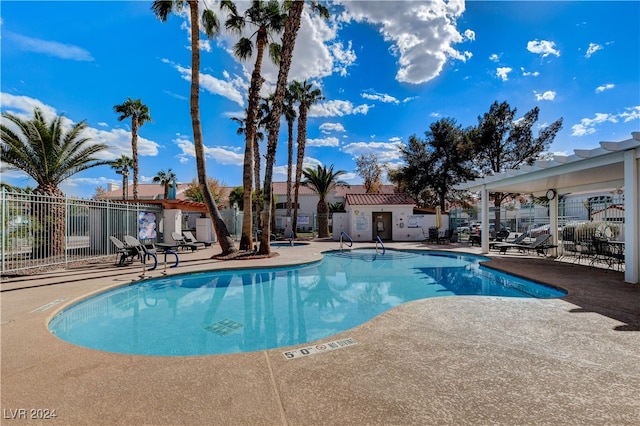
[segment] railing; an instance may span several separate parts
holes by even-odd
[[[380,237],[378,236],[376,236],[376,244],[375,249],[376,247],[376,253],[378,253],[378,242],[382,248],[382,255],[384,255],[386,251],[386,250],[382,241]]]
[[[162,209],[158,206],[125,203],[102,200],[90,200],[50,196],[1,190],[0,195],[0,270],[1,274],[14,273],[23,273],[30,270],[47,270],[51,268],[73,264],[115,255],[115,246],[108,240],[111,235],[121,238],[125,235],[134,235],[150,242],[157,240],[155,236],[142,235],[139,231],[149,228],[144,227],[150,217],[154,218],[155,224],[159,224],[162,217]]]
[[[340,235],[340,250],[344,249],[343,248],[343,239],[347,239],[349,242],[349,247],[352,247],[353,245],[353,241],[352,239],[346,232],[342,231]]]

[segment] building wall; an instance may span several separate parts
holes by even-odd
[[[334,214],[333,225],[333,239],[338,241],[342,231],[346,232],[355,242],[372,241],[374,237],[372,218],[374,212],[392,212],[392,241],[423,241],[429,227],[435,226],[435,215],[413,214],[413,205],[398,205],[366,206],[358,205],[356,206],[346,206],[346,213]],[[447,229],[448,218],[444,213],[442,230]]]

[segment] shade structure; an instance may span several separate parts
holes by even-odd
[[[436,210],[435,225],[438,229],[442,227],[442,218],[441,207],[437,205]]]

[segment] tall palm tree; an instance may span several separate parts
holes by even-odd
[[[298,110],[298,124],[297,147],[297,158],[295,179],[294,192],[294,202],[295,206],[293,216],[292,224],[294,232],[297,228],[298,209],[299,199],[299,188],[301,181],[303,170],[303,164],[306,141],[307,117],[309,108],[314,104],[324,99],[320,89],[314,87],[305,80],[304,82],[293,81],[288,88],[292,93],[295,100],[299,103]]]
[[[159,183],[163,186],[164,190],[164,194],[163,198],[168,199],[170,185],[171,186],[175,185],[177,177],[175,173],[169,168],[167,171],[161,170],[153,177],[152,181],[155,183]]]
[[[329,207],[326,199],[329,192],[339,186],[350,186],[345,182],[337,179],[347,172],[342,170],[337,171],[333,171],[334,166],[332,164],[328,170],[326,166],[319,166],[315,169],[308,167],[303,172],[305,179],[301,184],[312,189],[319,196],[319,200],[317,204],[318,226],[318,238],[329,238]]]
[[[0,123],[1,144],[0,156],[8,169],[21,170],[34,179],[37,185],[33,193],[53,198],[64,197],[59,185],[66,179],[80,172],[97,166],[109,164],[108,160],[100,160],[99,153],[109,148],[106,144],[94,143],[82,134],[88,126],[84,120],[66,129],[63,120],[63,116],[57,116],[48,123],[39,107],[35,108],[32,119],[26,120],[4,111],[1,115],[6,122]],[[32,214],[40,223],[35,229],[33,252],[33,256],[38,258],[63,255],[65,248],[65,210],[63,205],[51,203],[45,199],[43,203],[38,203],[32,207]]]
[[[288,158],[287,165],[286,204],[286,216],[291,218],[292,201],[291,197],[292,183],[293,152],[293,130],[294,122],[297,116],[294,106],[295,102],[295,96],[288,87],[285,96],[285,100],[283,106],[283,112],[287,123],[288,135]]]
[[[113,106],[114,111],[119,115],[118,120],[122,121],[127,118],[131,117],[131,129],[132,137],[131,141],[133,166],[133,196],[134,200],[138,200],[138,176],[139,172],[138,153],[138,128],[143,125],[148,121],[153,121],[149,113],[149,108],[139,99],[134,100],[128,98],[124,103]]]
[[[271,118],[267,127],[268,135],[268,140],[264,186],[265,214],[271,215],[273,171],[279,132],[280,119],[287,87],[287,82],[297,35],[300,25],[304,5],[304,1],[287,2],[289,10],[282,38],[282,45],[279,69],[271,112]],[[270,254],[270,220],[265,220],[266,229],[262,232],[259,250],[260,254]],[[328,9],[316,1],[312,0],[310,5],[325,18],[329,17]]]
[[[200,20],[198,14],[198,0],[155,0],[152,5],[153,12],[162,22],[166,22],[169,15],[174,9],[179,12],[184,8],[186,2],[189,7],[191,26],[191,57],[192,61],[191,72],[190,107],[197,167],[198,180],[203,196],[204,202],[210,214],[223,256],[236,252],[237,250],[220,213],[207,183],[204,148],[200,116],[199,101],[200,52],[199,48],[200,30]],[[216,14],[206,7],[202,15],[203,30],[210,39],[219,32],[219,24]],[[223,0],[225,4],[230,2]]]
[[[121,157],[114,161],[110,163],[112,168],[116,171],[116,173],[122,175],[122,199],[125,200],[128,198],[128,184],[129,168],[133,168],[133,160],[129,157],[123,154]]]
[[[249,89],[245,134],[245,149],[243,173],[244,201],[245,207],[240,244],[240,250],[253,250],[252,233],[252,206],[251,199],[254,169],[260,166],[255,165],[256,155],[259,163],[259,154],[256,150],[257,141],[256,136],[258,121],[258,113],[260,98],[260,91],[264,80],[261,75],[261,69],[265,49],[267,49],[273,62],[277,64],[279,60],[280,46],[272,40],[273,34],[278,34],[282,32],[287,15],[281,12],[279,4],[276,0],[271,0],[267,2],[260,0],[253,0],[250,7],[242,14],[238,14],[236,7],[227,7],[230,15],[224,25],[227,29],[242,35],[247,27],[256,28],[250,37],[242,36],[234,47],[234,55],[243,61],[253,56],[254,44],[250,38],[255,37],[256,56]]]

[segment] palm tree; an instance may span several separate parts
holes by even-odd
[[[167,171],[161,170],[153,177],[152,181],[155,183],[160,183],[164,188],[164,194],[163,198],[168,199],[170,185],[171,186],[175,185],[177,176],[174,174],[170,168]]]
[[[292,183],[293,152],[293,127],[297,114],[294,107],[295,101],[295,96],[288,87],[285,96],[285,101],[283,105],[283,113],[287,122],[288,136],[288,159],[287,166],[286,207],[286,216],[291,218],[292,201],[291,197]]]
[[[199,99],[200,52],[199,48],[200,30],[200,22],[198,14],[198,0],[175,0],[169,1],[155,0],[152,5],[153,12],[162,22],[166,21],[172,10],[181,11],[186,1],[189,7],[191,22],[191,48],[192,62],[191,73],[190,106],[196,158],[198,179],[204,202],[210,214],[223,256],[236,252],[237,250],[220,213],[207,183],[204,148],[200,118]],[[203,11],[202,19],[204,31],[210,39],[219,31],[219,22],[214,12],[208,8]],[[223,0],[224,4],[232,2]]]
[[[301,184],[312,189],[319,196],[319,200],[317,204],[318,226],[318,238],[329,238],[329,207],[326,199],[329,192],[339,186],[350,186],[345,182],[337,179],[347,172],[342,170],[334,172],[332,164],[328,170],[325,166],[318,165],[316,169],[308,167],[303,171],[305,179]]]
[[[309,107],[314,104],[324,99],[321,94],[321,90],[317,88],[313,89],[313,86],[305,80],[304,82],[293,81],[288,88],[292,93],[295,100],[299,103],[298,112],[297,158],[294,191],[294,202],[295,206],[292,223],[294,233],[297,228],[298,209],[299,199],[299,188],[301,181],[306,140],[307,116]]]
[[[258,113],[261,87],[264,80],[261,75],[261,69],[265,48],[268,48],[269,55],[276,65],[279,60],[280,46],[271,39],[273,34],[281,33],[287,16],[282,13],[278,1],[272,0],[267,2],[260,0],[253,0],[250,6],[243,15],[238,14],[235,6],[231,7],[223,4],[229,11],[229,16],[225,24],[226,29],[242,35],[247,25],[257,28],[250,37],[241,37],[234,47],[234,55],[244,61],[252,56],[254,45],[250,38],[255,36],[256,57],[249,90],[245,132],[245,148],[243,174],[244,200],[245,207],[240,244],[240,250],[252,250],[252,206],[251,199],[254,167],[260,167],[254,164],[256,155],[259,163],[259,154],[256,150],[257,141],[256,136],[258,121]]]
[[[286,93],[288,76],[291,65],[293,51],[301,21],[301,17],[304,6],[304,1],[294,1],[286,3],[289,9],[282,38],[282,45],[279,70],[271,113],[271,118],[267,127],[268,135],[268,140],[264,186],[265,214],[271,215],[273,170],[279,133],[280,118],[282,113],[284,98]],[[266,230],[262,231],[259,250],[260,254],[270,254],[270,220],[265,220]],[[312,0],[311,3],[314,9],[320,12],[323,17],[328,18],[329,14],[327,7],[319,5],[317,1]]]
[[[66,179],[78,173],[91,168],[110,163],[99,159],[98,153],[109,148],[106,144],[94,143],[82,134],[88,126],[84,120],[65,129],[62,116],[57,116],[48,122],[39,108],[34,108],[33,118],[26,120],[5,111],[0,115],[10,123],[0,123],[1,144],[0,156],[8,169],[21,170],[34,179],[37,185],[33,192],[39,195],[58,198],[65,196],[58,186]],[[43,203],[37,203],[32,208],[32,213],[40,224],[35,229],[33,252],[34,258],[63,255],[65,248],[64,244],[66,216],[63,205],[50,203],[45,198]]]
[[[120,158],[112,162],[111,161],[111,166],[117,173],[122,175],[122,199],[126,200],[128,196],[128,184],[129,168],[133,168],[133,160],[129,157],[123,154]]]
[[[133,196],[134,200],[138,200],[138,175],[139,171],[138,154],[138,127],[143,125],[148,121],[153,121],[149,113],[149,108],[138,99],[134,100],[128,98],[123,104],[115,105],[113,108],[116,113],[120,114],[117,120],[122,121],[127,118],[131,117],[131,127],[132,139],[131,139],[133,167]]]

